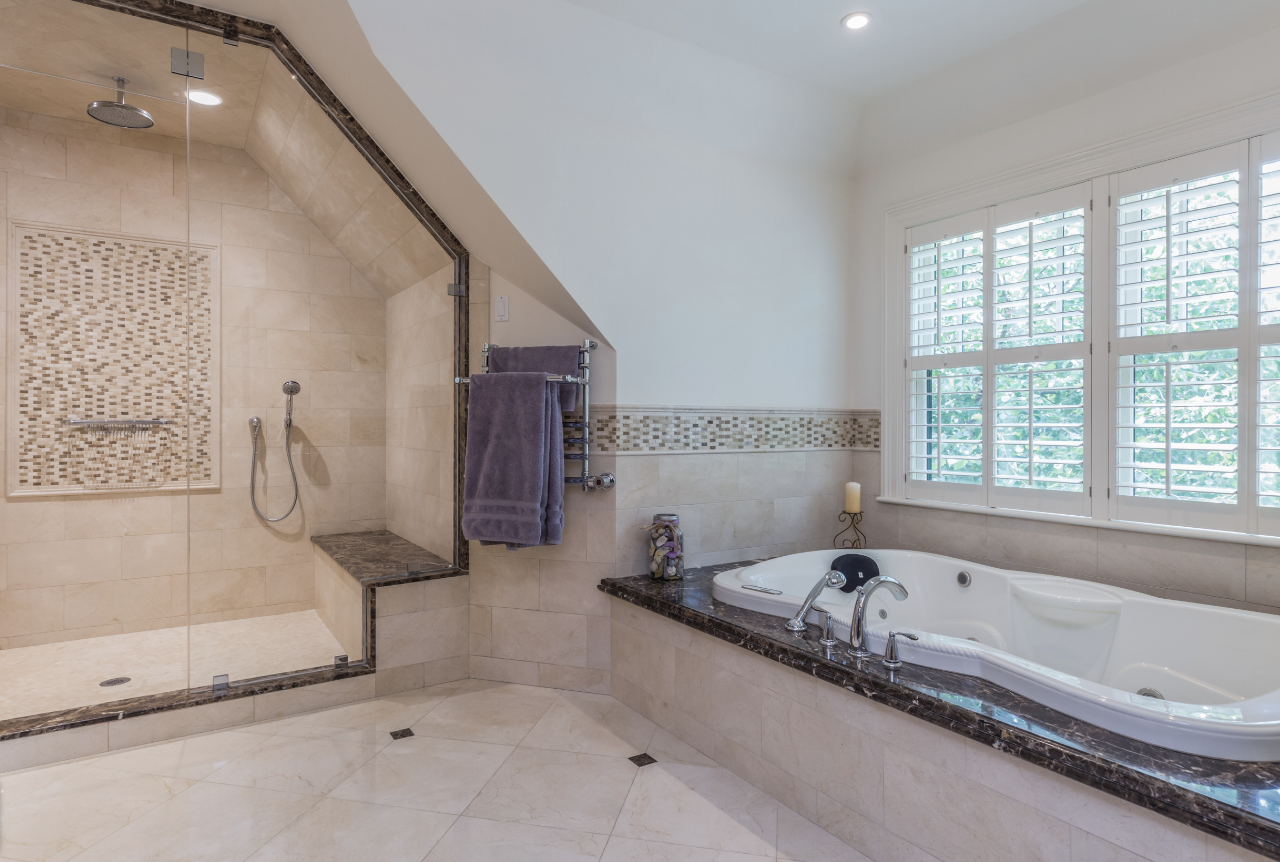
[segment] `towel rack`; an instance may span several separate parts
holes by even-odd
[[[615,481],[614,475],[607,472],[595,477],[590,473],[589,460],[589,395],[590,351],[598,347],[598,343],[587,338],[579,349],[579,376],[547,375],[547,381],[577,384],[581,386],[583,422],[564,422],[564,428],[581,430],[581,436],[566,437],[564,443],[581,446],[581,452],[564,454],[566,460],[580,461],[582,465],[581,476],[565,477],[565,483],[581,485],[585,491],[613,488]],[[489,354],[491,349],[500,345],[484,343],[482,350],[483,361],[481,373],[489,373]],[[455,377],[455,384],[470,384],[472,377]]]

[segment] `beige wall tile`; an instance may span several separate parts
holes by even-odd
[[[141,536],[124,536],[121,540],[121,563],[123,576],[131,578],[181,574],[187,572],[187,536],[183,533],[161,533]]]
[[[90,584],[67,585],[64,589],[64,619],[61,628],[78,629],[114,624],[134,623],[144,620],[168,618],[185,612],[186,608],[173,600],[172,577],[131,578]]]
[[[192,614],[210,613],[266,605],[266,566],[189,574],[190,608]]]
[[[66,153],[67,145],[65,136],[28,129],[17,128],[7,125],[0,125],[0,171],[10,172],[61,180],[66,180]]]
[[[536,610],[539,606],[540,572],[538,560],[515,555],[499,556],[480,556],[473,558],[470,573],[472,603],[485,606]]]
[[[267,333],[267,363],[274,368],[295,368],[330,371],[348,371],[351,364],[351,336],[337,333],[281,330],[272,329]]]
[[[373,673],[361,676],[314,685],[268,693],[254,696],[254,717],[257,722],[368,699],[375,695],[375,681]]]
[[[252,723],[254,719],[253,697],[245,697],[193,707],[151,714],[108,723],[108,749],[115,750]]]
[[[468,634],[469,610],[465,605],[396,615],[379,620],[377,628],[377,659],[379,667],[394,667],[466,655],[468,651]]]
[[[348,292],[350,280],[350,265],[345,259],[312,255],[308,252],[299,254],[280,251],[269,251],[267,281],[271,289],[311,294],[313,298],[325,295],[340,296]]]
[[[118,537],[50,542],[16,543],[8,545],[8,589],[16,589],[117,580],[121,577],[121,541]]]
[[[201,241],[190,236],[188,228],[188,208],[185,199],[170,195],[128,189],[121,191],[120,230],[127,234],[150,236],[185,242],[189,240]]]
[[[191,197],[196,199],[259,209],[268,209],[268,176],[258,167],[194,158],[190,160],[188,177]]]
[[[471,678],[497,681],[528,685],[539,685],[539,665],[535,662],[501,659],[482,656],[470,655],[468,669]]]
[[[597,589],[601,579],[613,576],[612,565],[572,561],[542,560],[538,562],[538,600],[537,609],[557,613],[583,614],[592,616],[607,617],[609,613],[609,596]]]
[[[288,252],[307,253],[309,249],[309,221],[303,216],[281,213],[224,204],[222,210],[223,241],[231,245]]]
[[[312,295],[311,301],[310,329],[317,332],[337,332],[385,337],[386,325],[385,303],[379,300],[345,296]]]
[[[119,231],[121,226],[121,194],[118,188],[34,177],[29,177],[19,174],[8,174],[8,217],[12,219],[52,223],[74,228]]]
[[[173,155],[72,137],[68,139],[66,157],[67,179],[73,182],[86,183],[163,194],[174,194],[174,160]]]
[[[610,673],[606,670],[563,666],[551,664],[538,664],[538,685],[545,687],[587,692],[599,694],[610,694]]]
[[[1146,584],[1151,586],[1178,589],[1230,599],[1246,599],[1246,545],[1205,541],[1140,533],[1100,530],[1098,536],[1098,577]]]
[[[0,773],[104,753],[108,750],[108,725],[104,723],[83,727],[9,740],[0,743]]]
[[[64,628],[64,615],[63,586],[27,589],[7,589],[0,592],[0,632],[6,637],[20,636],[60,630]]]
[[[581,667],[586,665],[587,617],[582,615],[542,612],[508,608],[494,607],[492,611],[492,648],[494,657]]]

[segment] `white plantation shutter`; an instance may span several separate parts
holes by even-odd
[[[1241,221],[1248,170],[1247,144],[1242,143],[1171,160],[1116,176],[1115,231],[1115,349],[1112,356],[1114,424],[1112,517],[1127,520],[1244,531],[1250,506],[1242,505],[1242,457],[1241,420],[1256,397],[1253,388],[1240,385],[1253,376],[1250,341],[1254,319],[1241,317]]]
[[[1084,238],[1085,209],[1081,207],[997,227],[994,247],[994,341],[997,349],[1084,341]]]
[[[984,210],[914,228],[908,232],[909,311],[908,446],[907,482],[915,498],[979,504],[984,500],[985,429],[984,396],[986,367],[983,362],[987,345],[989,259],[986,252],[988,211]]]

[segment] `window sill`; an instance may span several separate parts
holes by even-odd
[[[1271,536],[1198,528],[1180,527],[1146,523],[998,508],[884,496],[876,497],[877,502],[887,504],[1037,521],[1114,530],[1262,546],[1280,547],[1280,536]]]

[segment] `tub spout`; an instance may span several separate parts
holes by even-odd
[[[857,588],[857,597],[854,609],[850,640],[853,656],[858,659],[868,658],[871,654],[866,645],[865,612],[867,602],[875,591],[882,586],[888,588],[891,594],[900,602],[908,598],[908,592],[900,581],[890,576],[878,576],[870,580],[864,585]]]
[[[807,629],[805,618],[823,590],[829,587],[838,588],[846,585],[846,577],[838,571],[828,571],[811,590],[797,614],[783,625],[789,631],[797,633],[804,633]]]

